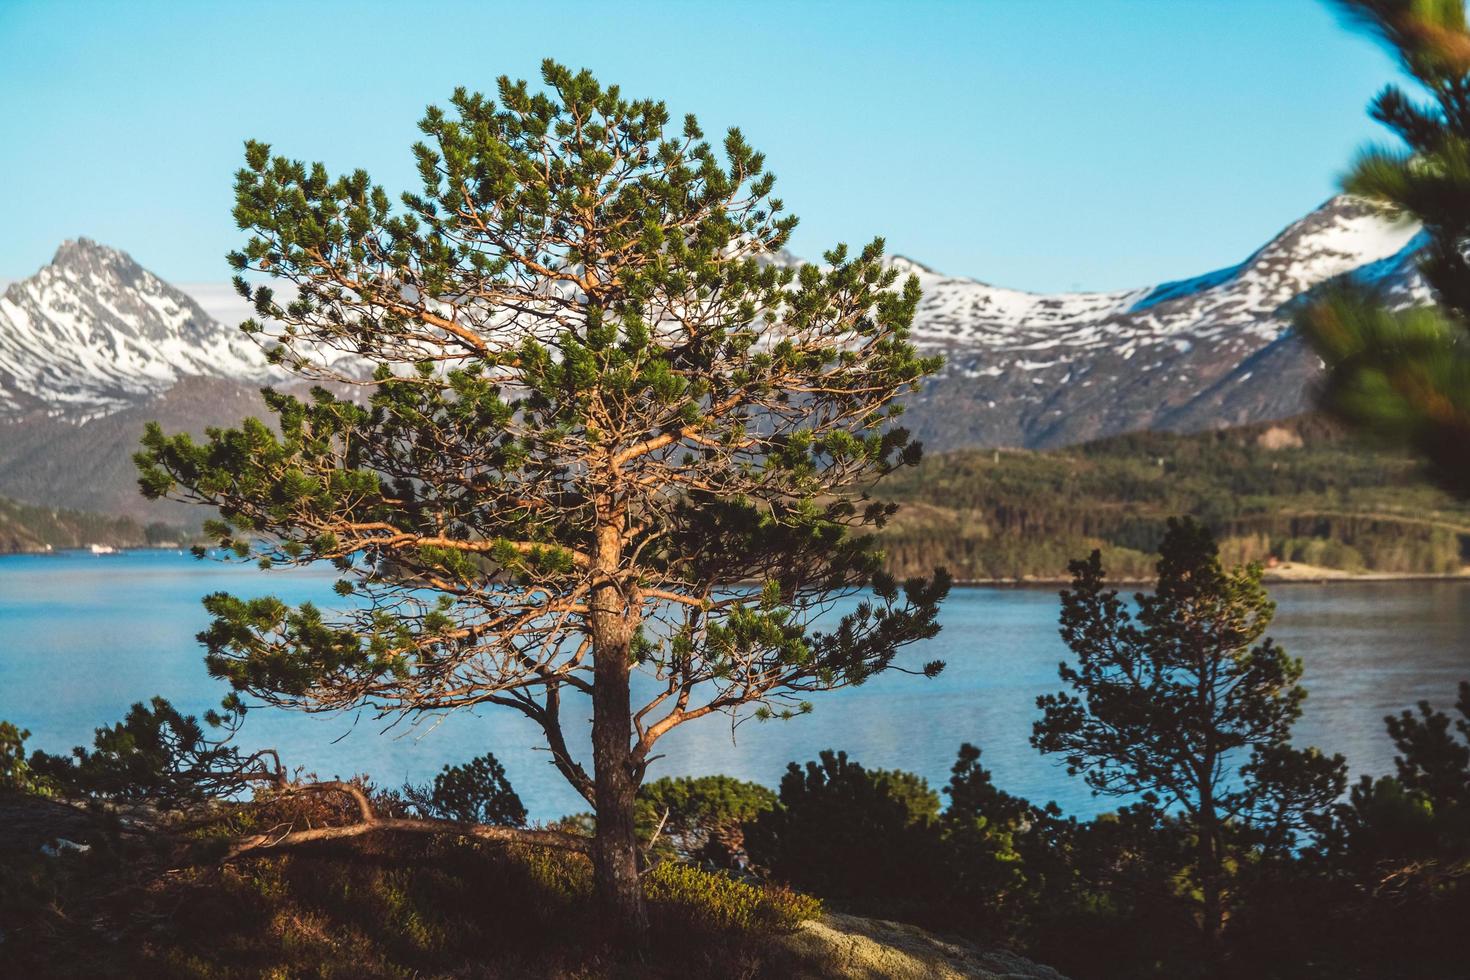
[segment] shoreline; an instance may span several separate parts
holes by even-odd
[[[1263,576],[1263,583],[1270,585],[1301,585],[1418,582],[1470,582],[1470,572],[1433,573],[1353,572],[1319,566],[1299,566],[1282,569],[1268,569]],[[1058,576],[1054,577],[1029,577],[1021,579],[954,579],[953,586],[963,588],[1045,588],[1069,586],[1073,580],[1069,577]],[[1154,582],[1152,578],[1108,576],[1105,581],[1107,585],[1124,586],[1143,586]]]
[[[1266,569],[1262,581],[1270,586],[1299,584],[1308,585],[1369,583],[1432,582],[1470,582],[1470,567],[1463,571],[1451,573],[1351,572],[1339,569],[1293,562]],[[1034,589],[1049,589],[1069,586],[1073,580],[1068,575],[1014,578],[954,578],[954,588]],[[133,553],[162,554],[171,552],[191,557],[188,547],[172,546],[123,547],[112,553],[94,555],[101,559],[120,557]],[[0,561],[13,557],[59,557],[69,555],[88,555],[88,547],[79,547],[37,551],[0,551]],[[1153,578],[1109,576],[1106,581],[1109,586],[1127,587],[1148,586]],[[756,583],[734,583],[752,585]]]
[[[0,550],[0,558],[19,556],[36,557],[57,556],[90,553],[90,545],[72,547],[43,549],[30,549]],[[138,552],[156,553],[171,552],[187,553],[191,545],[169,544],[171,545],[145,545],[129,546],[113,545],[114,551],[98,554],[97,557],[109,557]]]

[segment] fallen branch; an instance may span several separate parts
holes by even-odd
[[[287,848],[320,841],[345,839],[379,832],[461,836],[498,843],[549,847],[585,853],[590,849],[590,838],[562,831],[518,828],[429,818],[377,817],[366,794],[356,785],[337,780],[284,787],[282,792],[337,792],[351,797],[357,806],[359,821],[349,824],[256,834],[235,839],[222,860],[228,862],[243,855],[265,849]]]

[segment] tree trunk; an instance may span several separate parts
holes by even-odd
[[[649,925],[638,873],[638,850],[635,829],[635,806],[638,783],[632,764],[630,690],[631,628],[621,610],[609,608],[617,597],[616,587],[602,587],[594,592],[593,629],[594,682],[592,731],[596,820],[596,837],[592,846],[596,895],[607,925],[621,945],[643,946]]]
[[[1198,824],[1198,857],[1202,902],[1201,927],[1207,955],[1213,960],[1219,952],[1224,924],[1224,910],[1222,892],[1222,865],[1219,846],[1219,823],[1213,807],[1213,802],[1207,793]]]

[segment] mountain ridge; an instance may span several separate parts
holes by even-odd
[[[922,346],[946,354],[946,368],[913,400],[906,422],[927,445],[941,449],[987,446],[1055,447],[1135,430],[1193,431],[1291,416],[1307,408],[1318,361],[1292,334],[1290,314],[1293,305],[1328,281],[1347,274],[1381,290],[1391,304],[1404,306],[1432,299],[1413,259],[1423,242],[1417,224],[1385,218],[1367,201],[1339,195],[1289,226],[1240,263],[1198,276],[1137,289],[1095,293],[1029,294],[973,280],[918,272],[924,292],[913,335]]]

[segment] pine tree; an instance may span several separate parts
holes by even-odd
[[[1372,148],[1361,153],[1343,183],[1345,190],[1382,204],[1388,213],[1421,221],[1428,241],[1419,265],[1439,305],[1393,313],[1366,288],[1341,285],[1304,310],[1297,323],[1328,367],[1320,399],[1325,408],[1354,427],[1392,442],[1414,446],[1428,461],[1440,480],[1460,495],[1470,495],[1470,304],[1470,264],[1465,247],[1470,241],[1470,38],[1462,0],[1337,0],[1352,21],[1383,39],[1429,96],[1427,103],[1390,84],[1371,103],[1370,114],[1402,140],[1402,149]]]
[[[792,266],[779,256],[796,222],[772,195],[774,177],[736,129],[714,150],[691,115],[672,131],[667,108],[546,61],[543,91],[501,77],[496,99],[456,90],[449,111],[428,108],[414,152],[424,189],[393,202],[362,170],[339,178],[251,141],[236,182],[236,220],[250,238],[230,260],[259,317],[243,325],[299,376],[362,386],[362,364],[373,370],[365,406],[318,386],[307,400],[267,391],[275,428],[253,419],[198,442],[149,427],[139,459],[143,492],[216,506],[222,518],[208,528],[220,545],[268,566],[334,563],[343,610],[216,594],[205,599],[214,622],[203,635],[210,671],[267,703],[311,710],[357,708],[414,715],[492,704],[520,711],[541,726],[555,766],[596,811],[595,881],[608,920],[635,937],[646,929],[634,830],[636,793],[656,742],[677,725],[719,712],[787,716],[807,710],[806,694],[856,684],[892,666],[901,646],[933,635],[947,576],[892,582],[870,535],[893,510],[862,495],[866,483],[920,456],[895,418],[895,397],[936,369],[907,339],[920,288],[886,267],[881,239],[852,255],[839,245],[819,265]],[[591,699],[591,773],[575,757],[561,721],[565,694]],[[635,669],[651,678],[652,696],[633,705],[629,680]],[[871,587],[840,618],[831,604]],[[291,296],[258,282],[261,273],[295,287]]]
[[[1077,658],[1077,665],[1060,664],[1060,676],[1071,690],[1037,698],[1044,717],[1035,723],[1032,744],[1044,753],[1060,753],[1070,774],[1081,775],[1096,794],[1141,797],[1145,805],[1181,815],[1195,838],[1195,864],[1189,873],[1200,891],[1199,922],[1208,945],[1217,948],[1227,914],[1227,856],[1240,843],[1289,848],[1304,819],[1342,794],[1346,780],[1343,758],[1290,747],[1289,736],[1306,693],[1299,683],[1302,667],[1269,638],[1261,640],[1275,612],[1256,565],[1224,570],[1211,533],[1191,520],[1171,520],[1161,546],[1156,590],[1135,595],[1136,614],[1130,612],[1116,591],[1106,590],[1099,552],[1072,564],[1073,586],[1062,593],[1061,635]]]

